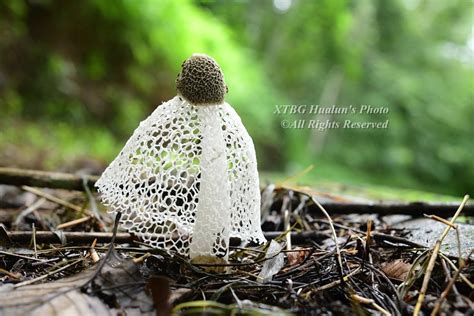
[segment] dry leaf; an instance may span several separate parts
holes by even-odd
[[[401,281],[404,281],[407,276],[409,271],[411,267],[411,264],[406,263],[401,260],[402,259],[398,259],[391,262],[387,262],[382,265],[382,271],[390,278]]]
[[[67,290],[83,283],[92,275],[93,271],[86,271],[76,276],[48,283],[31,285],[15,288],[10,284],[4,285],[0,287],[0,315],[43,315],[47,316],[64,315],[111,315],[111,310],[98,298],[81,293],[78,289],[67,292]]]
[[[141,283],[143,278],[137,266],[130,260],[118,260],[111,256],[99,275],[93,281],[96,292],[90,295],[81,292],[79,288],[95,273],[95,269],[83,271],[71,277],[61,279],[56,281],[38,284],[27,285],[15,288],[11,283],[0,286],[0,316],[19,315],[43,315],[47,316],[66,315],[78,316],[89,315],[116,315],[118,311],[131,315],[135,314],[151,316],[155,314],[153,303],[145,292],[144,287]],[[112,303],[117,309],[111,309],[103,300],[107,296],[108,304]],[[96,293],[102,293],[101,300]]]
[[[307,250],[300,250],[298,249],[302,249],[301,247],[297,247],[293,250],[299,250],[300,251],[296,251],[288,252],[286,253],[289,265],[293,265],[301,263],[306,258]]]

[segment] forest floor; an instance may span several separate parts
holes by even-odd
[[[338,315],[369,314],[383,315],[428,314],[466,315],[474,311],[474,285],[472,205],[464,203],[434,205],[429,204],[389,205],[388,211],[380,206],[370,208],[374,213],[366,214],[366,204],[372,200],[366,196],[344,195],[283,183],[270,184],[262,190],[262,228],[268,242],[262,245],[241,245],[238,240],[231,239],[228,263],[195,265],[183,256],[147,246],[136,236],[121,231],[116,218],[97,203],[97,195],[86,186],[81,190],[35,188],[19,184],[0,186],[0,315],[36,314],[41,315],[60,315],[68,311],[75,315],[112,315],[117,313],[150,315],[245,314],[285,315],[290,314]],[[393,205],[403,212],[387,215]]]

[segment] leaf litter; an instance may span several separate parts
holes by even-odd
[[[306,314],[322,315],[347,314],[401,315],[414,313],[422,285],[433,251],[432,246],[413,239],[402,223],[390,223],[384,216],[352,214],[348,215],[329,214],[329,218],[315,207],[313,200],[333,198],[338,203],[343,197],[320,195],[305,188],[301,190],[294,186],[290,189],[277,185],[272,185],[263,190],[263,212],[262,227],[269,242],[263,245],[244,245],[233,239],[228,263],[193,264],[185,257],[147,246],[136,239],[119,238],[120,233],[112,233],[116,225],[113,216],[97,209],[93,193],[61,190],[48,190],[46,194],[35,195],[34,191],[7,187],[2,190],[8,193],[8,198],[0,209],[2,224],[0,231],[0,315],[36,314],[47,315],[59,315],[66,311],[78,315],[113,315],[119,313],[133,315],[250,314],[275,315]],[[472,253],[463,248],[462,256],[441,251],[435,260],[421,308],[422,313],[442,313],[467,314],[473,311],[474,269],[472,263]],[[91,240],[85,238],[94,231],[117,237],[116,242]],[[43,231],[55,232],[58,241],[46,242],[40,238]],[[15,231],[32,237],[26,242],[14,242],[11,237]],[[71,232],[85,235],[72,243],[67,238]],[[60,229],[56,229],[60,224],[73,222]],[[76,221],[88,215],[88,220]],[[58,200],[47,199],[52,195]]]

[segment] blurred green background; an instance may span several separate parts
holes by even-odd
[[[307,182],[334,181],[341,183],[383,185],[457,195],[474,192],[474,139],[473,64],[474,38],[472,31],[473,6],[470,0],[313,0],[218,1],[126,0],[95,0],[73,1],[51,0],[7,0],[0,3],[0,165],[66,171],[87,170],[97,174],[115,157],[138,124],[158,105],[175,95],[175,79],[182,61],[195,52],[207,53],[215,58],[223,68],[229,88],[227,101],[235,107],[256,143],[260,171],[281,176],[299,172],[313,163],[316,169],[302,179]],[[306,129],[282,129],[281,119],[315,119],[309,115],[278,116],[273,113],[277,104],[368,105],[389,107],[390,113],[384,116],[364,115],[347,115],[350,119],[364,121],[390,119],[389,129],[333,129],[325,131]],[[321,116],[316,119],[342,120],[345,116]]]

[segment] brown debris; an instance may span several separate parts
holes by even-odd
[[[406,263],[401,259],[397,259],[395,260],[390,262],[386,262],[382,264],[382,268],[381,269],[389,278],[394,279],[401,282],[405,280],[411,267],[411,264]]]
[[[408,239],[405,230],[388,225],[381,216],[368,217],[333,213],[327,195],[320,205],[325,209],[329,205],[326,217],[316,208],[309,196],[293,187],[291,191],[278,188],[267,197],[268,212],[263,221],[266,239],[279,243],[284,260],[283,267],[262,283],[258,278],[264,265],[277,256],[268,254],[265,245],[241,245],[239,240],[232,239],[228,262],[196,264],[181,256],[146,246],[133,236],[124,232],[110,232],[114,226],[114,218],[104,212],[99,213],[106,227],[102,232],[93,218],[81,222],[78,211],[64,205],[68,203],[92,212],[91,197],[77,192],[63,191],[47,192],[66,203],[48,202],[31,195],[25,200],[25,191],[17,191],[18,199],[11,195],[8,209],[0,207],[0,214],[8,212],[0,232],[0,315],[25,314],[38,311],[45,315],[54,315],[53,309],[69,311],[73,314],[87,313],[92,314],[136,313],[148,315],[175,313],[201,313],[205,311],[226,314],[242,312],[274,314],[278,313],[315,314],[411,314],[417,301],[427,264],[431,257],[430,249]],[[430,271],[431,277],[421,307],[422,312],[429,315],[434,309],[442,313],[466,313],[472,306],[472,277],[474,273],[472,259],[447,256],[441,251]],[[56,231],[57,226],[66,223],[74,223],[63,230]],[[33,223],[38,230],[32,232]]]

